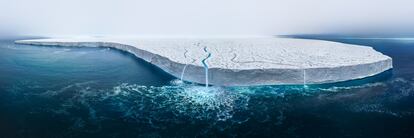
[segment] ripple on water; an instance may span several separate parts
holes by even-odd
[[[50,107],[51,112],[64,116],[72,117],[74,121],[73,128],[82,127],[95,124],[99,126],[99,122],[108,119],[113,119],[117,116],[128,122],[135,122],[149,125],[154,128],[162,128],[164,123],[176,124],[188,121],[200,121],[217,122],[226,121],[233,118],[234,114],[241,111],[246,111],[248,108],[249,96],[240,92],[233,91],[220,87],[205,87],[197,85],[181,83],[175,85],[158,87],[129,84],[124,83],[107,90],[96,90],[91,86],[96,82],[85,82],[70,85],[61,89],[53,91],[47,91],[39,95],[46,98],[61,99],[59,106]],[[78,115],[77,111],[86,111],[88,112],[84,115]],[[244,118],[238,120],[245,121],[248,119]]]
[[[266,86],[244,87],[206,87],[177,80],[172,81],[170,85],[160,87],[123,83],[108,89],[100,89],[95,87],[100,85],[98,82],[91,81],[76,83],[66,86],[56,90],[49,90],[42,93],[33,93],[34,95],[46,98],[57,100],[55,104],[50,104],[42,108],[62,117],[71,118],[72,122],[71,129],[81,131],[86,128],[89,131],[99,131],[103,122],[123,120],[122,121],[134,124],[139,124],[148,128],[159,129],[171,128],[178,124],[198,124],[203,121],[207,124],[206,129],[213,129],[224,131],[233,126],[256,121],[259,123],[272,123],[277,126],[284,125],[286,121],[291,115],[292,107],[301,107],[299,100],[307,100],[303,103],[317,102],[315,105],[322,105],[337,102],[352,103],[344,105],[344,110],[355,112],[374,113],[385,114],[400,117],[404,115],[413,115],[409,112],[402,112],[397,109],[390,108],[387,104],[395,99],[399,99],[413,95],[414,82],[398,78],[385,82],[368,83],[363,85],[340,87],[335,86],[322,88],[311,86],[306,88],[299,86]],[[374,90],[380,88],[390,88],[395,85],[395,93],[391,96],[384,97],[378,96],[383,93],[371,93],[374,95],[365,95],[364,89]],[[91,130],[90,126],[94,126]]]
[[[96,90],[88,86],[93,82],[78,83],[68,86],[56,91],[47,91],[42,95],[55,96],[68,96],[67,90],[80,89],[70,95],[74,98],[67,98],[65,102],[66,107],[73,107],[68,105],[78,103],[86,107],[90,112],[90,119],[97,119],[96,112],[109,109],[99,109],[98,105],[102,104],[109,105],[114,112],[121,113],[125,119],[138,120],[146,119],[151,120],[158,119],[163,120],[167,117],[161,117],[167,114],[171,114],[180,118],[190,118],[198,120],[206,120],[225,121],[232,118],[237,111],[243,111],[248,110],[249,102],[251,96],[256,95],[263,95],[282,98],[286,95],[293,94],[310,95],[316,91],[335,92],[344,89],[352,89],[378,86],[379,84],[368,84],[365,86],[339,88],[335,87],[328,89],[313,88],[289,87],[290,88],[268,86],[258,87],[237,87],[233,88],[219,87],[205,87],[197,85],[189,84],[178,81],[172,81],[173,85],[167,86],[157,87],[123,83],[108,90]]]

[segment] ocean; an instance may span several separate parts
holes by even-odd
[[[183,82],[152,65],[128,53],[114,49],[106,48],[53,47],[14,44],[14,39],[0,40],[0,137],[414,137],[414,39],[383,38],[333,37],[305,37],[309,39],[317,39],[369,46],[393,58],[393,69],[369,78],[338,83],[321,85],[265,86],[243,87],[225,87],[211,86],[207,88],[202,85]]]

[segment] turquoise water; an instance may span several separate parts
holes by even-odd
[[[393,58],[394,69],[370,78],[334,84],[299,86],[223,87],[206,87],[202,85],[184,83],[153,66],[127,53],[107,48],[79,48],[34,46],[13,44],[13,40],[1,40],[0,48],[0,136],[7,137],[235,137],[367,137],[409,137],[414,135],[414,40],[408,39],[401,40],[391,39],[361,39],[315,38],[355,44],[369,45]]]

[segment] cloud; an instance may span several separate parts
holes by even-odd
[[[394,30],[414,31],[412,26],[414,18],[410,18],[414,13],[413,2],[409,0],[396,0],[392,1],[370,0],[363,1],[359,0],[316,0],[312,1],[296,0],[173,0],[154,0],[148,1],[138,0],[20,0],[1,0],[0,5],[0,32],[29,35],[131,35],[266,35],[341,32],[365,32],[381,30],[383,32]]]

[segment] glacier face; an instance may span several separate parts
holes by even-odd
[[[157,66],[173,76],[187,81],[204,84],[208,81],[208,84],[223,86],[279,85],[290,84],[311,84],[330,83],[357,79],[375,75],[392,68],[392,59],[370,47],[346,44],[328,41],[286,38],[236,38],[196,39],[150,38],[100,37],[98,38],[74,38],[52,39],[21,40],[15,42],[20,44],[64,46],[107,47],[114,48],[129,52],[140,58]],[[206,65],[208,65],[208,70],[205,70]]]

